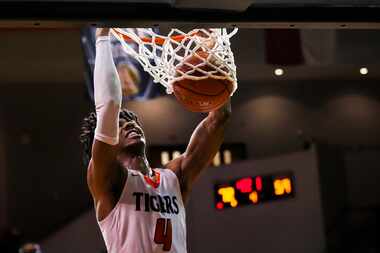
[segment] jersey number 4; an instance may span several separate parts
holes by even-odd
[[[154,238],[154,242],[158,244],[163,244],[163,251],[170,251],[172,243],[172,224],[170,219],[158,218],[157,220]]]

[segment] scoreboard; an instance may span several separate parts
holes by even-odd
[[[219,182],[214,185],[215,205],[216,209],[221,210],[228,208],[234,208],[242,206],[248,206],[257,205],[269,201],[291,198],[295,196],[294,187],[295,180],[293,174],[289,172],[284,173],[279,173],[268,175],[260,175],[252,177],[250,176],[231,180],[227,182]]]

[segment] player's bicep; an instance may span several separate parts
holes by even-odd
[[[115,145],[111,145],[96,139],[94,139],[92,150],[92,159],[90,167],[89,175],[87,179],[90,187],[95,192],[103,192],[107,191],[109,185],[109,181],[112,177],[112,176],[115,160],[116,162],[116,154],[117,154]]]
[[[221,121],[219,122],[211,122],[215,119],[208,118],[201,123],[194,132],[191,138],[188,146],[183,156],[181,164],[181,168],[186,184],[189,188],[196,179],[203,169],[207,168],[214,157],[223,141],[224,137],[224,133],[225,123]]]
[[[107,167],[113,163],[115,161],[117,152],[116,153],[117,147],[117,145],[111,145],[95,138],[93,143],[92,150],[92,157],[93,163],[99,167]]]
[[[219,148],[219,147],[223,140],[223,131],[220,131],[220,133],[214,133],[210,136],[203,136],[204,133],[198,129],[194,132],[192,136],[189,144],[186,151],[178,157],[165,164],[164,167],[173,171],[176,175],[179,182],[180,189],[182,196],[183,201],[186,202],[192,187],[193,182],[194,182],[203,169],[207,167],[210,162],[214,157]]]
[[[224,135],[224,125],[219,125],[210,127],[201,125],[201,129],[196,129],[196,130],[191,137],[188,147],[183,155],[182,168],[186,173],[194,174],[198,174],[200,170],[208,166],[214,157],[223,141]]]

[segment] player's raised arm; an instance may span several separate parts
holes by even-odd
[[[88,184],[97,206],[99,201],[106,199],[112,185],[111,181],[115,172],[114,171],[117,151],[117,145],[119,141],[119,114],[122,101],[122,95],[120,81],[113,61],[109,36],[109,28],[98,28],[96,34],[96,55],[94,73],[94,93],[97,119],[92,150],[92,160],[88,172]]]
[[[217,110],[209,112],[208,116],[200,122],[194,131],[190,139],[190,141],[184,154],[182,154],[179,158],[174,160],[167,165],[168,168],[173,170],[178,176],[181,183],[181,189],[183,197],[186,201],[187,194],[188,194],[192,184],[202,170],[208,167],[218,151],[224,139],[224,133],[226,125],[231,114],[231,107],[230,100],[228,100],[225,105]]]

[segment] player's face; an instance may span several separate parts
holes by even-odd
[[[120,124],[119,143],[121,146],[121,148],[125,148],[134,146],[138,146],[145,147],[145,136],[143,131],[136,121],[132,120],[133,121],[128,121],[124,119],[120,119],[119,124]]]

